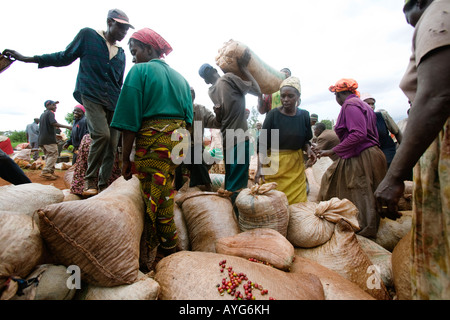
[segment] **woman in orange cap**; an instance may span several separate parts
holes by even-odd
[[[338,155],[339,159],[332,164],[323,176],[319,193],[318,200],[325,201],[335,197],[342,199],[346,198],[353,202],[359,211],[358,219],[360,227],[359,235],[375,240],[378,230],[380,218],[376,211],[374,192],[386,173],[387,168],[385,156],[379,147],[378,135],[376,124],[376,116],[373,110],[359,98],[358,83],[352,79],[341,79],[335,85],[330,87],[330,91],[335,93],[338,104],[342,106],[335,127],[335,131],[341,142],[331,150],[318,150],[318,157]]]

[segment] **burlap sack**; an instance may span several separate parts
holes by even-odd
[[[411,242],[412,232],[407,232],[409,233],[402,238],[394,249],[392,255],[392,260],[393,274],[394,284],[398,300],[412,300],[411,273],[411,267],[412,251]]]
[[[411,229],[412,225],[413,211],[401,211],[402,217],[396,220],[395,221],[387,218],[381,219],[376,238],[375,242],[387,250],[392,252],[401,239],[408,234]]]
[[[218,239],[235,235],[239,233],[239,228],[230,199],[218,196],[217,193],[209,192],[186,192],[176,198],[176,203],[182,210],[188,232],[189,239],[192,251],[215,252],[215,243]]]
[[[286,78],[285,74],[273,68],[259,58],[255,53],[251,51],[251,59],[248,65],[248,69],[259,85],[263,94],[270,94],[279,91],[281,83]],[[229,72],[236,74],[245,80],[247,80],[240,70],[240,69],[237,63],[237,58],[241,57],[248,47],[244,44],[238,41],[235,41],[231,39],[220,48],[216,57],[216,63],[224,73]]]
[[[82,200],[83,198],[81,196],[74,194],[73,195],[70,191],[70,189],[65,189],[63,190],[64,196],[63,202],[72,201]]]
[[[316,199],[318,199],[318,195],[320,190],[320,181],[317,181],[312,168],[310,167],[305,169],[306,181],[307,179],[308,187],[308,193],[307,198],[308,202],[320,202]]]
[[[76,288],[67,286],[70,281],[71,274],[65,266],[58,265],[44,264],[36,267],[35,269],[27,278],[29,286],[22,290],[21,295],[17,294],[10,300],[51,300],[55,301],[64,300],[72,300],[76,292]]]
[[[322,245],[311,249],[295,248],[295,254],[316,262],[336,272],[345,278],[356,284],[362,289],[378,300],[389,300],[390,296],[376,268],[362,249],[350,224],[342,219],[335,225],[335,231],[332,237],[329,241]]]
[[[0,215],[0,293],[9,277],[16,277],[24,280],[26,277],[38,264],[43,254],[43,243],[39,229],[30,216],[24,214],[1,212]]]
[[[268,183],[263,185],[256,185],[251,188],[248,188],[241,191],[236,199],[236,206],[239,212],[239,226],[241,231],[246,231],[259,228],[268,228],[276,230],[286,238],[289,220],[289,204],[286,196],[283,192],[276,190],[277,184],[275,183]]]
[[[242,257],[247,259],[252,258],[268,263],[276,268],[283,270],[288,271],[292,264],[294,255],[294,248],[290,242],[276,230],[264,228],[260,228],[240,233],[234,236],[220,239],[216,241],[216,252],[222,254]]]
[[[295,259],[290,271],[292,274],[301,273],[309,273],[318,277],[322,283],[326,300],[376,300],[371,296],[354,283],[346,279],[337,273],[311,260],[303,258],[299,256],[295,256]]]
[[[140,241],[143,230],[145,204],[141,195],[139,180],[135,176],[127,182],[122,177],[118,179],[108,188],[97,196],[85,200],[65,202],[48,206],[38,211],[40,220],[40,227],[42,236],[48,245],[50,250],[62,264],[67,266],[76,265],[81,269],[82,280],[100,286],[106,287],[133,283],[137,278],[139,266]]]
[[[311,167],[315,178],[315,181],[320,185],[324,174],[333,162],[332,158],[327,157],[323,157],[319,159],[318,158],[316,163]]]
[[[175,203],[174,204],[174,221],[177,229],[178,235],[178,239],[177,250],[180,251],[186,250],[190,250],[190,245],[189,236],[186,224],[183,213],[179,206]]]
[[[399,199],[398,206],[398,210],[401,211],[411,211],[413,205],[412,196],[414,188],[414,182],[412,181],[404,181],[404,183],[405,187],[403,196]]]
[[[34,183],[28,183],[30,184],[14,185],[9,185],[0,187],[0,211],[11,211],[18,212],[32,216],[35,211],[48,205],[62,202],[64,199],[64,193],[59,189],[51,185],[45,185]]]
[[[258,157],[256,153],[255,155],[251,156],[250,160],[249,171],[249,180],[255,181],[254,180],[257,172],[258,166]]]
[[[269,291],[267,295],[261,295],[259,290],[252,290],[256,300],[267,300],[271,297],[278,300],[324,300],[323,288],[319,279],[315,276],[307,273],[294,275],[259,263],[251,262],[243,258],[207,252],[193,252],[183,251],[169,256],[161,260],[156,267],[155,279],[161,286],[160,300],[219,300],[228,301],[235,298],[228,294],[220,295],[217,286],[225,278],[229,279],[227,272],[220,272],[219,262],[226,260],[226,267],[232,267],[234,272],[246,274],[249,281],[257,283]],[[244,291],[242,282],[236,290]]]
[[[74,174],[75,168],[75,166],[72,166],[65,172],[64,177],[64,183],[66,187],[66,188],[70,189],[71,187],[72,182]]]
[[[209,175],[211,180],[212,190],[212,191],[217,192],[221,187],[222,189],[224,185],[225,175],[223,174],[217,174],[213,173]]]
[[[322,201],[318,203],[312,202],[298,203],[290,206],[290,217],[287,235],[287,238],[294,246],[304,248],[311,248],[321,245],[330,240],[334,232],[335,224],[343,219],[349,223],[356,232],[360,229],[357,219],[358,210],[353,203],[346,199],[341,200],[337,198],[333,198],[328,201]]]
[[[379,268],[379,271],[382,279],[387,288],[394,288],[393,276],[392,267],[392,263],[391,259],[392,257],[392,253],[382,247],[375,242],[369,239],[362,236],[356,235],[357,239],[363,250],[369,258],[372,263]]]
[[[160,290],[160,286],[153,278],[140,272],[137,281],[132,284],[113,287],[110,288],[106,287],[100,287],[92,285],[88,285],[83,289],[81,293],[77,295],[76,300],[157,300]]]

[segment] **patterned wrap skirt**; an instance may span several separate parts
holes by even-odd
[[[186,128],[186,123],[182,120],[168,119],[170,120],[145,120],[140,130],[136,135],[136,143],[135,166],[140,183],[146,206],[144,237],[149,250],[153,250],[159,246],[165,249],[172,249],[177,246],[178,237],[177,230],[174,221],[174,198],[175,190],[173,186],[174,173],[177,166],[172,160],[172,150],[180,141],[181,137],[172,141],[172,134],[178,129]]]
[[[414,213],[412,231],[412,268],[411,273],[412,279],[412,298],[418,300],[450,300],[450,173],[450,120],[448,120],[438,137],[429,147],[414,168],[414,182],[413,205]]]
[[[85,175],[87,170],[88,164],[88,159],[90,147],[92,140],[89,134],[85,134],[83,138],[78,149],[78,153],[75,164],[73,165],[74,171],[72,181],[71,180],[70,192],[77,195],[81,196],[83,192],[85,185]],[[108,186],[111,184],[122,175],[121,171],[121,167],[118,153],[116,153],[116,156],[111,177],[108,182]],[[93,181],[96,186],[98,182],[98,177]]]

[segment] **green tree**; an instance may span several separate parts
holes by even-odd
[[[67,113],[66,117],[65,118],[66,122],[70,125],[72,125],[74,120],[74,116],[73,113]],[[67,137],[70,137],[71,133],[71,130],[67,129],[66,129],[65,133]]]
[[[332,121],[328,120],[321,120],[323,121],[319,121],[324,124],[325,124],[327,130],[328,129],[330,130],[333,129],[333,125]]]
[[[11,143],[25,143],[27,142],[27,138],[26,131],[8,131],[4,134],[10,139]]]

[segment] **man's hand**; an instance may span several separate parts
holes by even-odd
[[[392,220],[395,220],[401,217],[402,215],[398,210],[398,204],[399,200],[404,193],[405,186],[403,181],[398,181],[394,179],[387,175],[384,179],[379,185],[375,192],[376,204],[376,208],[379,215],[383,218],[388,218]]]
[[[32,57],[28,57],[24,56],[18,52],[14,50],[9,49],[5,49],[2,53],[4,55],[11,59],[12,59],[25,62],[35,62],[34,58]]]
[[[251,59],[251,53],[249,49],[250,48],[246,48],[246,49],[241,57],[237,58],[237,62],[240,68],[245,68],[248,66],[249,62]]]

